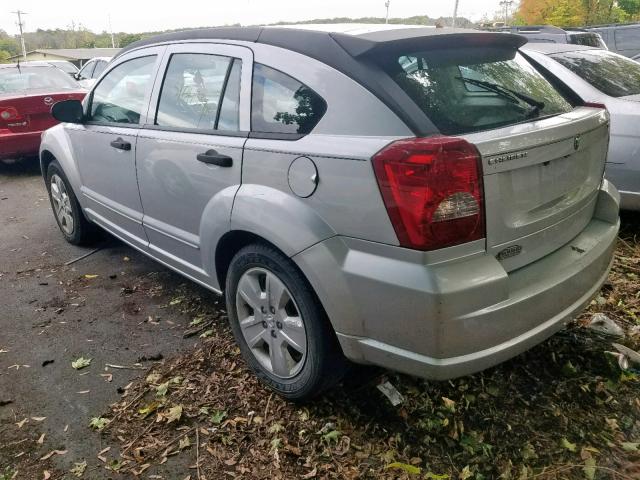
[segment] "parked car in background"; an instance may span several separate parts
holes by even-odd
[[[607,46],[609,50],[634,59],[640,58],[640,23],[630,23],[628,24],[620,24],[602,25],[587,27],[586,30],[600,34]]]
[[[60,69],[66,73],[74,77],[74,79],[79,70],[73,63],[63,60],[50,60],[48,61],[35,61],[21,62],[21,65],[49,65],[54,66]]]
[[[112,57],[95,57],[88,61],[80,70],[75,77],[84,88],[90,88],[105,69]]]
[[[561,83],[561,87],[576,94],[578,102],[604,105],[611,115],[611,134],[606,172],[606,176],[620,191],[622,209],[640,210],[640,64],[618,54],[605,50],[579,46],[538,44],[527,44],[522,49],[523,53],[538,65],[546,76],[554,76],[552,81]]]
[[[47,64],[7,64],[0,66],[0,159],[18,158],[38,155],[42,131],[58,123],[51,115],[51,107],[55,102],[71,99],[82,100],[87,93],[75,80],[58,68]]]
[[[606,49],[607,47],[599,33],[582,29],[564,29],[549,25],[533,25],[529,26],[513,26],[503,27],[497,30],[521,35],[527,38],[530,43],[554,43],[584,45]]]
[[[608,142],[608,114],[604,108],[571,104],[518,52],[525,38],[500,33],[387,25],[336,24],[289,27],[220,28],[171,33],[133,43],[115,57],[83,103],[70,100],[54,105],[54,116],[65,123],[45,131],[39,156],[56,221],[69,243],[87,243],[96,224],[151,257],[213,291],[225,293],[229,322],[246,362],[264,383],[286,398],[305,399],[337,383],[348,369],[347,359],[433,379],[447,379],[482,370],[530,348],[563,327],[597,293],[610,267],[619,227],[617,191],[602,178]]]

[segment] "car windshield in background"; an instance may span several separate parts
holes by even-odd
[[[506,51],[487,58],[480,49],[469,48],[457,52],[456,55],[428,52],[394,56],[391,60],[384,60],[383,68],[422,110],[443,134],[461,134],[502,127],[570,111],[572,107],[521,55]],[[482,61],[484,55],[487,61]]]
[[[609,51],[599,50],[581,50],[554,54],[550,56],[558,62],[582,78],[594,87],[609,96],[618,97],[640,94],[640,64],[627,58]]]
[[[33,90],[78,90],[79,86],[70,76],[56,67],[50,66],[41,66],[35,67],[24,66],[20,67],[10,67],[0,68],[0,94],[7,93],[23,92]]]

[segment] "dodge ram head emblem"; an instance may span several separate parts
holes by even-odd
[[[574,138],[574,140],[573,144],[574,150],[578,150],[580,146],[581,139],[580,135],[576,135]]]
[[[50,106],[54,103],[53,98],[48,96],[43,99],[45,105]]]

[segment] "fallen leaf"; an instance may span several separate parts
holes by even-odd
[[[583,471],[587,480],[594,480],[596,471],[596,462],[595,458],[591,457],[587,458],[585,462],[585,466],[583,467]]]
[[[44,421],[47,417],[31,417],[31,419],[35,421],[40,422]]]
[[[79,370],[89,366],[91,363],[92,359],[88,358],[80,357],[75,360],[71,364],[74,369]]]
[[[397,469],[402,470],[410,474],[420,474],[421,472],[421,468],[416,466],[404,463],[398,462],[394,462],[385,466],[385,469]]]
[[[67,450],[53,450],[44,456],[39,459],[42,461],[47,460],[53,456],[56,455],[65,455],[67,452]]]
[[[94,279],[98,277],[100,275],[94,274],[85,274],[84,277],[86,279]]]
[[[162,404],[162,403],[158,401],[154,401],[137,410],[139,411],[137,412],[144,417],[146,417],[157,410]]]
[[[179,421],[182,416],[183,409],[183,405],[178,405],[169,409],[168,413],[165,416],[166,420],[167,418],[167,423],[171,423],[175,421]]]
[[[227,415],[226,411],[217,410],[211,415],[210,419],[212,423],[217,424],[215,425],[220,424]]]
[[[577,445],[574,443],[572,443],[565,438],[562,438],[561,442],[561,446],[566,449],[572,452],[576,452],[577,448]]]
[[[85,461],[81,462],[76,462],[73,468],[69,472],[77,477],[82,477],[87,467],[87,463],[88,462]]]
[[[45,470],[43,472],[43,480],[49,480],[51,477],[51,473],[49,471]]]
[[[85,390],[76,392],[78,394],[86,394],[90,393],[90,390]]]
[[[44,434],[43,432],[37,441],[38,444],[42,445],[44,441],[45,436],[45,432]]]
[[[24,419],[16,423],[16,424],[19,429],[23,427],[25,423],[29,422],[28,421],[28,418],[24,418]]]
[[[640,442],[622,442],[621,445],[622,449],[629,452],[636,451],[638,451],[640,446]]]
[[[167,380],[167,382],[160,384],[156,389],[156,395],[159,396],[164,396],[167,394],[169,387],[169,383]]]
[[[110,421],[109,419],[101,417],[93,417],[90,421],[90,422],[89,426],[99,431],[103,430]]]
[[[459,475],[459,480],[466,480],[472,477],[473,477],[473,473],[470,471],[470,467],[468,465],[463,468]]]
[[[184,436],[179,442],[179,450],[182,450],[191,446],[191,444],[188,436]]]

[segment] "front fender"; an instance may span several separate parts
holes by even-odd
[[[285,254],[290,257],[317,243],[337,234],[311,207],[298,197],[270,187],[253,184],[243,184],[237,192],[231,216],[231,229],[248,231],[261,237],[273,244]]]
[[[82,197],[79,193],[82,184],[77,161],[75,157],[70,138],[63,124],[59,124],[43,132],[41,140],[39,156],[41,170],[44,177],[46,177],[46,168],[48,167],[47,156],[47,152],[55,158],[61,166],[71,185],[73,190],[76,194],[78,201],[82,203]]]

